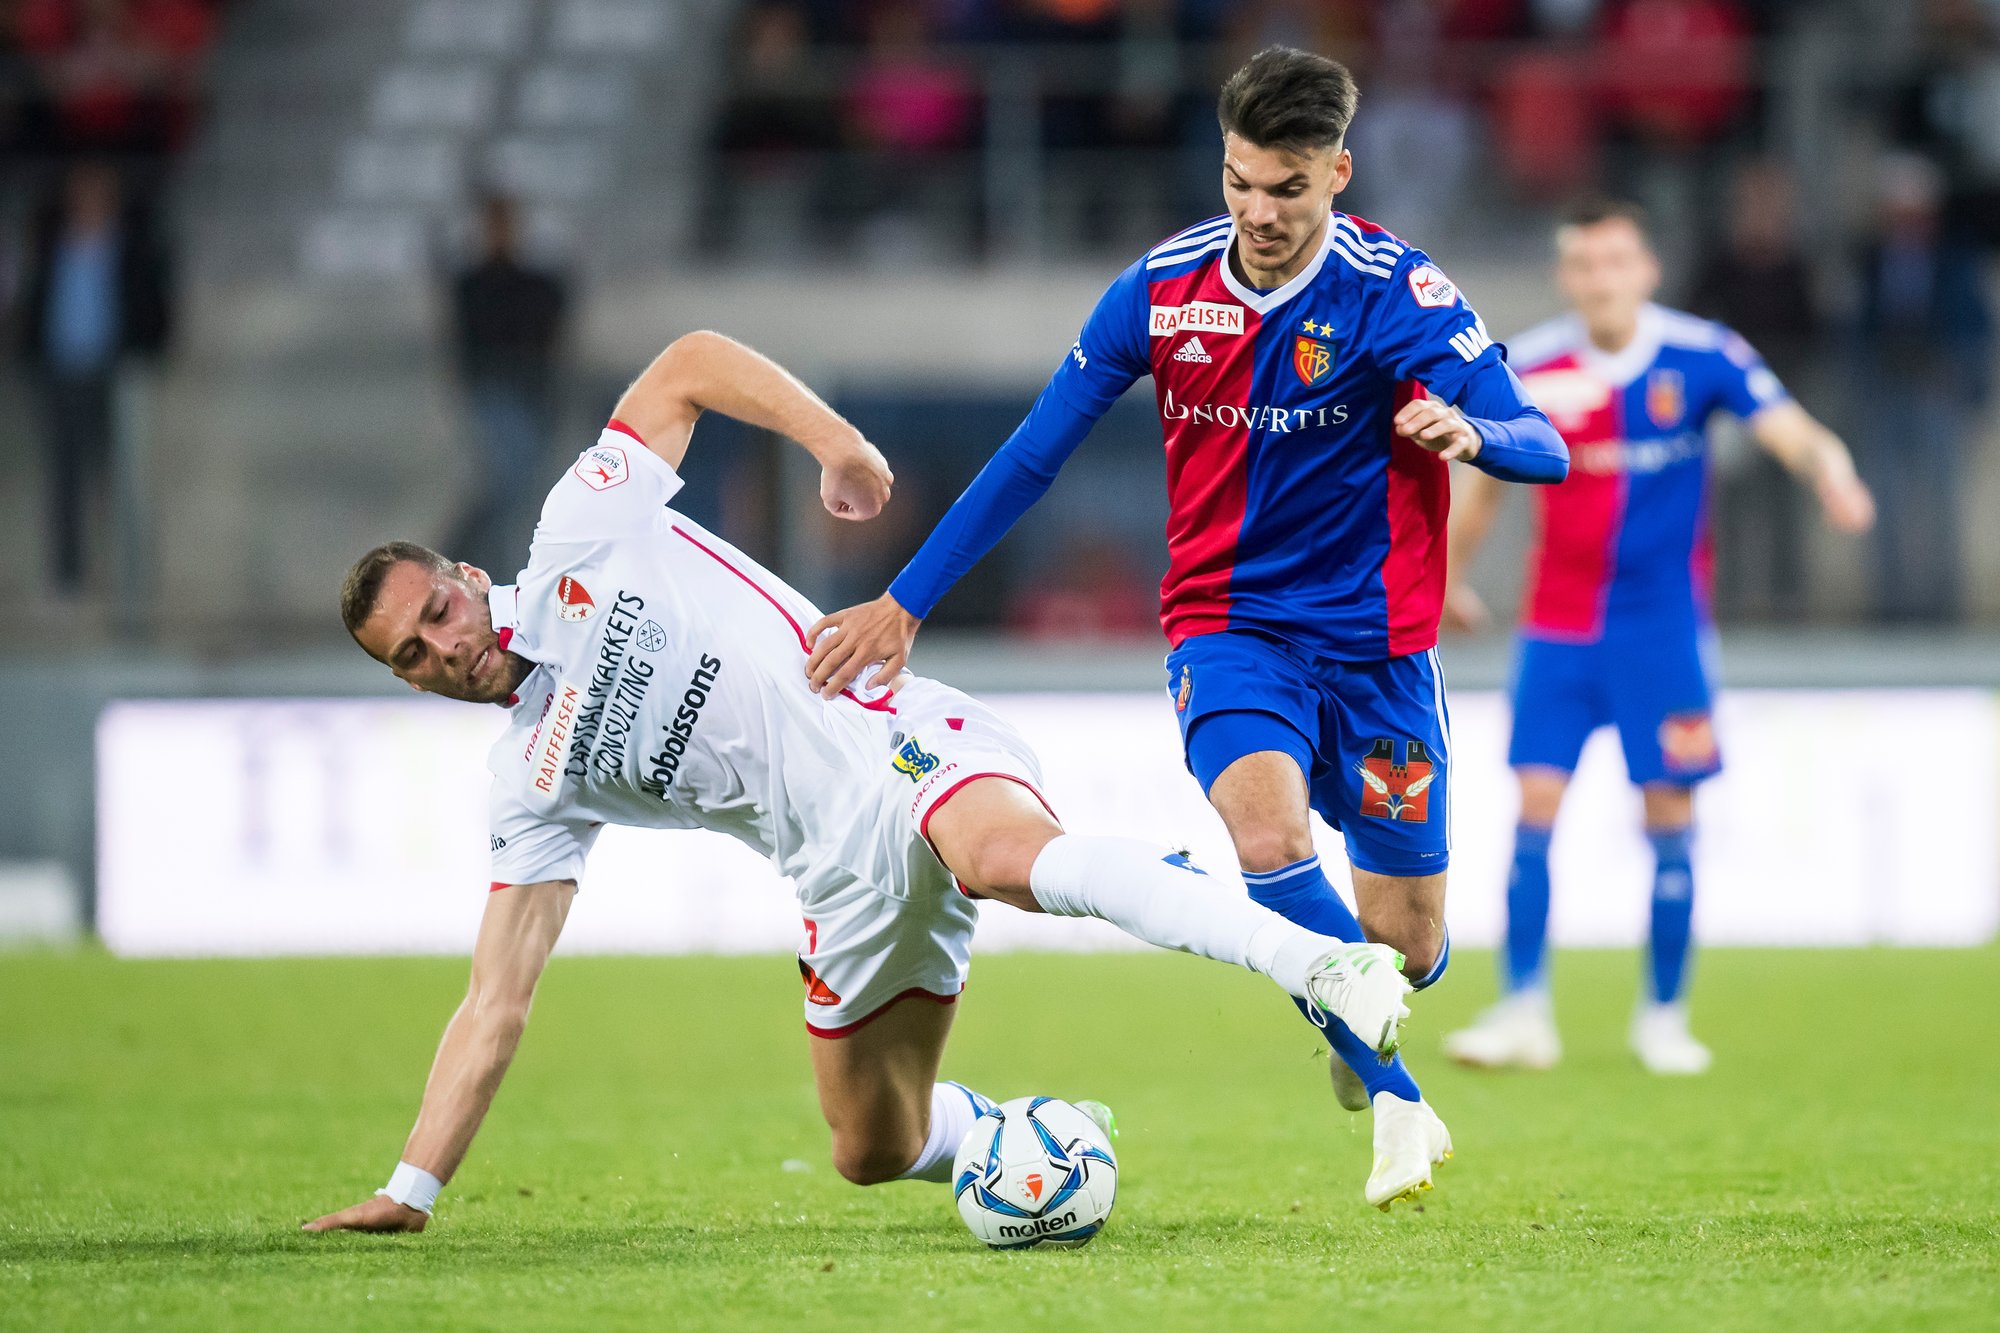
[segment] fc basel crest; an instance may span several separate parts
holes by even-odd
[[[1437,774],[1424,742],[1413,740],[1403,742],[1404,755],[1401,763],[1397,761],[1397,742],[1379,737],[1356,769],[1363,782],[1359,812],[1365,816],[1405,822],[1428,822],[1428,792]]]
[[[1680,425],[1685,412],[1685,392],[1683,375],[1678,371],[1669,369],[1655,369],[1647,376],[1646,393],[1646,411],[1656,428],[1670,430]]]
[[[1294,341],[1293,366],[1300,381],[1307,387],[1317,387],[1330,376],[1333,365],[1333,349],[1329,342],[1299,334]]]

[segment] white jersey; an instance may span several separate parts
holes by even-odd
[[[509,728],[492,750],[491,847],[495,885],[578,878],[586,852],[601,824],[718,829],[759,850],[796,882],[803,902],[851,883],[904,884],[912,871],[907,840],[881,837],[884,816],[909,798],[895,789],[895,706],[884,692],[849,691],[829,702],[813,692],[804,674],[805,628],[820,614],[803,597],[727,543],[667,506],[683,482],[667,462],[614,426],[566,472],[545,502],[527,566],[516,583],[491,589],[492,620],[504,647],[538,664],[517,692]]]

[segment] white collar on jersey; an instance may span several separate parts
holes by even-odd
[[[488,595],[489,611],[491,623],[498,636],[501,651],[518,651],[513,642],[520,628],[519,585],[491,585]],[[529,684],[544,667],[542,663],[530,659],[532,669],[517,687],[516,691],[506,702],[506,706],[513,707],[534,692]]]
[[[1322,244],[1303,270],[1280,287],[1263,293],[1249,287],[1235,275],[1232,261],[1238,229],[1232,220],[1228,233],[1228,245],[1224,250],[1218,267],[1225,287],[1247,308],[1260,314],[1266,313],[1299,295],[1316,277],[1325,263],[1334,238],[1334,212],[1330,214],[1325,226]]]
[[[517,631],[520,625],[519,600],[519,585],[495,585],[490,586],[488,595],[489,609],[492,627],[496,631]]]
[[[1606,353],[1593,344],[1579,316],[1570,316],[1576,323],[1576,343],[1578,360],[1583,367],[1612,387],[1621,387],[1632,382],[1656,361],[1662,346],[1664,318],[1660,307],[1648,301],[1640,310],[1633,338],[1626,346],[1615,353]]]

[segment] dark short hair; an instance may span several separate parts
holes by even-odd
[[[419,564],[435,572],[452,577],[459,577],[457,566],[442,554],[415,542],[391,541],[375,547],[360,558],[349,571],[343,581],[340,596],[342,619],[348,631],[358,641],[358,630],[374,613],[383,581],[393,567],[406,562]]]
[[[1224,135],[1232,133],[1259,147],[1292,153],[1317,151],[1341,143],[1354,115],[1359,93],[1351,73],[1341,63],[1313,53],[1284,46],[1271,46],[1257,53],[1230,77],[1222,87],[1217,106],[1218,119]]]
[[[1591,195],[1575,200],[1564,209],[1559,221],[1559,227],[1580,227],[1597,225],[1608,221],[1623,220],[1630,223],[1644,235],[1647,231],[1646,211],[1638,204],[1629,200],[1599,195]]]

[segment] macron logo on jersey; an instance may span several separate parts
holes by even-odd
[[[1198,336],[1192,338],[1174,353],[1172,360],[1183,363],[1212,364],[1213,358],[1204,348]]]
[[[1244,331],[1244,310],[1242,306],[1215,302],[1198,301],[1179,306],[1149,306],[1149,337],[1170,337],[1182,331],[1198,331],[1216,334],[1239,335]]]

